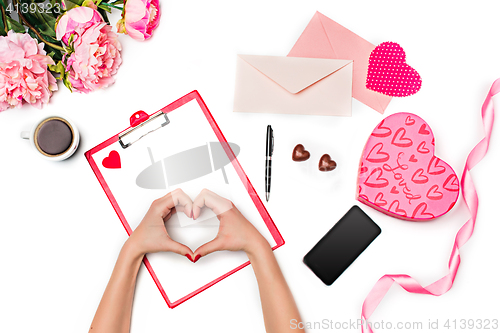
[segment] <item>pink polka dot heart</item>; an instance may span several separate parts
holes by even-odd
[[[397,97],[402,97],[412,95],[420,90],[422,82],[421,78],[417,71],[406,63],[406,55],[403,49],[399,44],[392,42],[384,42],[377,46],[371,53],[369,59],[366,87],[371,90],[387,95]]]

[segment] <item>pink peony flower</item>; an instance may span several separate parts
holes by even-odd
[[[87,7],[75,7],[58,19],[56,26],[56,36],[58,40],[62,40],[67,46],[70,35],[74,33],[80,34],[86,30],[89,27],[95,24],[103,22],[102,16],[95,10],[91,8]]]
[[[122,61],[120,54],[121,46],[118,40],[117,34],[111,31],[111,27],[103,22],[98,12],[91,8],[87,7],[77,7],[67,12],[60,20],[56,28],[56,33],[59,38],[66,39],[65,44],[73,51],[65,56],[64,61],[69,75],[68,79],[76,91],[87,93],[102,88],[104,88],[114,83],[114,78],[112,77],[117,71]],[[68,45],[71,35],[74,35],[69,45]],[[98,15],[100,20],[96,20]],[[68,15],[67,19],[64,17]]]
[[[45,44],[39,43],[28,34],[20,33],[9,31],[7,36],[0,36],[0,111],[15,107],[22,107],[23,101],[41,109],[48,102],[53,92],[58,90],[56,80],[52,74],[47,70],[47,65],[54,64],[53,60],[47,55],[43,48]]]
[[[159,0],[126,0],[122,14],[122,19],[118,21],[117,28],[119,33],[125,33],[129,35],[134,39],[143,41],[150,38],[154,29],[158,26],[160,18]]]

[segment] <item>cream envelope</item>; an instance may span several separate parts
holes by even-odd
[[[269,56],[238,55],[237,62],[234,108],[234,112],[278,113],[312,115],[320,115],[351,116],[352,88],[352,77],[353,67],[352,60],[302,58]]]
[[[366,81],[370,54],[376,46],[317,11],[293,47],[288,56],[293,57],[321,58],[336,59],[350,59],[354,61],[353,78],[353,89],[352,94],[354,98],[381,113],[383,113],[391,100],[392,97],[370,90],[366,88]]]

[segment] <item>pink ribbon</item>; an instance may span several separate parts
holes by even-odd
[[[465,201],[467,207],[471,215],[470,219],[461,227],[456,236],[449,262],[449,273],[440,279],[429,285],[424,287],[409,275],[402,274],[390,275],[385,275],[378,280],[364,301],[362,308],[361,319],[364,324],[361,331],[364,333],[366,328],[368,333],[373,333],[371,326],[367,324],[370,317],[394,282],[401,286],[405,290],[410,293],[425,294],[439,296],[444,294],[451,289],[461,261],[459,250],[470,238],[474,230],[478,209],[478,197],[470,172],[483,158],[486,154],[488,149],[494,120],[494,108],[492,97],[496,94],[500,92],[500,79],[497,79],[493,84],[482,107],[482,119],[485,132],[485,136],[473,149],[470,153],[467,159],[461,181],[462,195]]]

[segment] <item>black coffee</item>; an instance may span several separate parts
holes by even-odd
[[[69,149],[73,141],[73,133],[69,124],[60,118],[49,118],[40,124],[35,133],[35,142],[38,149],[43,153],[50,156],[56,156],[64,153]]]

